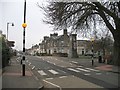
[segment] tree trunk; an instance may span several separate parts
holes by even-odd
[[[116,33],[114,37],[114,46],[113,59],[113,64],[119,66],[120,66],[120,33]]]

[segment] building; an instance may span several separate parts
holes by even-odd
[[[83,55],[92,54],[91,49],[91,41],[87,40],[77,40],[77,51],[78,55]]]
[[[39,50],[40,48],[40,53],[54,54],[55,53],[68,53],[69,51],[69,37],[67,33],[67,29],[64,29],[63,31],[63,35],[59,35],[58,37],[58,33],[50,34],[50,37],[46,36],[45,36],[43,41],[41,41],[43,42],[38,45],[40,45]]]
[[[44,36],[44,38],[41,43],[38,44],[40,45],[35,46],[30,49],[31,54],[36,54],[36,52],[42,55],[63,55],[71,57],[78,57],[78,55],[84,55],[89,53],[90,55],[91,51],[91,48],[88,48],[88,45],[92,43],[91,42],[87,40],[77,40],[77,34],[72,34],[68,35],[67,29],[65,29],[64,28],[63,33],[62,35],[58,35],[58,33],[49,34],[51,35],[49,36]]]

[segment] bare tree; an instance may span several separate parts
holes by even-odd
[[[47,7],[43,8],[45,12],[46,17],[45,22],[46,22],[53,25],[57,29],[67,28],[72,27],[72,30],[77,31],[82,34],[86,34],[86,35],[92,31],[91,27],[94,25],[102,27],[104,25],[109,29],[113,36],[114,40],[114,51],[113,60],[114,65],[118,65],[120,66],[120,32],[120,1],[118,2],[113,1],[115,2],[105,1],[107,2],[102,1],[100,2],[49,2],[49,5]]]

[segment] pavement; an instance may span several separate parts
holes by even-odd
[[[2,78],[2,90],[7,90],[11,89],[11,90],[15,89],[15,90],[19,89],[23,90],[23,89],[27,90],[25,89],[30,90],[38,90],[44,87],[43,86],[43,85],[41,81],[36,79],[34,75],[30,69],[26,64],[26,67],[25,76],[22,76],[22,67],[20,63],[18,61],[17,63],[16,57],[13,57],[11,60],[11,64],[3,69]]]

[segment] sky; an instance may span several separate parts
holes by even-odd
[[[15,41],[15,46],[14,48],[18,50],[22,50],[23,46],[23,31],[22,24],[24,19],[23,15],[24,17],[24,0],[0,0],[0,30],[2,30],[4,35],[5,34],[7,33],[7,23],[9,22],[13,22],[14,24],[14,26],[11,26],[9,23],[8,36],[8,40],[11,41]],[[26,42],[25,44],[27,49],[33,47],[31,46],[39,43],[43,40],[44,35],[45,36],[49,36],[51,33],[55,33],[52,31],[53,29],[50,25],[46,24],[42,21],[44,19],[44,15],[42,10],[37,6],[37,1],[40,5],[45,4],[46,4],[46,1],[44,0],[25,0],[27,1],[27,5],[26,10],[27,10],[26,15],[26,19],[27,27],[25,32],[26,34]],[[56,32],[60,35],[62,34],[62,31],[58,31],[60,32]]]
[[[24,19],[23,15],[24,17],[24,0],[0,0],[0,30],[2,30],[4,35],[5,34],[7,33],[7,23],[9,22],[13,22],[14,24],[14,26],[11,26],[11,24],[9,24],[8,35],[8,40],[15,41],[15,48],[19,50],[22,50],[23,31],[22,24]],[[30,48],[33,45],[37,44],[42,40],[44,36],[49,36],[50,33],[53,33],[51,28],[50,25],[44,23],[42,20],[44,17],[43,12],[37,5],[37,1],[41,5],[45,3],[45,0],[26,0],[27,2],[27,6],[26,11],[27,9],[26,16],[26,20],[27,26],[25,34],[26,32],[26,48]]]

